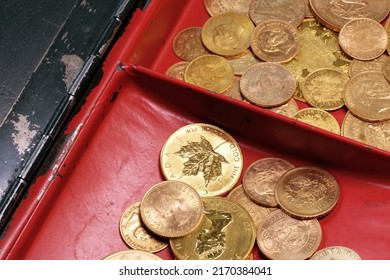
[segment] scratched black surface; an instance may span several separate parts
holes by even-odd
[[[0,234],[6,216],[8,218],[27,188],[39,166],[45,158],[46,153],[52,145],[58,132],[69,117],[78,100],[84,96],[89,81],[94,75],[100,59],[94,55],[106,41],[108,35],[114,28],[107,28],[109,23],[118,24],[112,18],[128,11],[138,1],[126,0],[105,1],[95,0],[61,0],[57,1],[45,0],[1,0],[0,5],[0,172]]]

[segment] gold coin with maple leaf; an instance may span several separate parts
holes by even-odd
[[[239,179],[243,168],[243,158],[241,150],[238,144],[232,136],[225,131],[218,127],[213,125],[200,123],[196,123],[181,127],[172,134],[163,145],[160,156],[160,163],[163,174],[166,180],[178,180],[187,183],[197,190],[200,196],[205,197],[219,196],[228,193],[235,186]]]

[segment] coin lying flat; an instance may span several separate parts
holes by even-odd
[[[235,1],[227,0],[204,0],[204,5],[209,15],[212,16],[227,12],[234,12],[245,15],[248,15],[249,9],[249,5],[251,1],[252,0],[233,0]]]
[[[356,18],[368,18],[380,22],[386,18],[389,12],[390,4],[388,0],[353,1],[339,0],[309,0],[314,15],[323,25],[337,32],[350,20]]]
[[[166,71],[166,75],[170,77],[178,79],[184,81],[184,75],[186,67],[190,64],[189,63],[188,61],[181,61],[171,65]]]
[[[179,180],[189,184],[195,188],[201,196],[216,196],[228,193],[236,184],[241,174],[243,166],[243,158],[240,147],[233,137],[225,131],[218,127],[208,124],[197,123],[187,125],[176,130],[167,140],[164,144],[160,154],[160,164],[164,177],[168,180]]]
[[[342,49],[351,57],[362,60],[369,60],[377,58],[386,51],[388,44],[388,37],[386,31],[382,25],[374,20],[366,18],[359,18],[348,21],[342,28],[339,34],[339,43]]]
[[[338,70],[348,76],[348,71],[350,60],[340,48],[338,40],[338,34],[323,26],[316,19],[305,19],[302,24],[298,29],[300,36],[301,47],[297,55],[290,61],[284,64],[293,74],[297,81],[297,87],[294,99],[305,101],[302,92],[303,84],[306,77],[312,72],[318,69],[325,68],[330,68]]]
[[[344,88],[343,96],[345,104],[352,114],[363,120],[372,122],[390,120],[390,84],[385,78],[383,72],[375,71],[361,73],[349,79]]]
[[[249,197],[245,192],[242,186],[242,185],[235,187],[227,196],[227,198],[232,200],[239,204],[247,210],[251,217],[254,223],[256,229],[261,222],[265,217],[265,216],[273,211],[277,210],[278,208],[269,207],[265,207],[255,203]]]
[[[240,82],[241,91],[244,97],[250,102],[261,107],[268,108],[280,106],[288,102],[293,97],[296,86],[296,82],[292,73],[285,67],[279,64],[270,62],[264,62],[251,66],[242,76]]]
[[[257,25],[264,21],[278,19],[289,23],[295,27],[298,27],[302,22],[305,16],[305,4],[303,0],[277,0],[279,1],[271,0],[253,0],[250,5],[249,10],[249,15],[253,22]]]
[[[259,63],[260,61],[254,54],[251,50],[248,49],[244,54],[238,57],[229,57],[227,58],[230,63],[231,63],[234,70],[234,74],[237,75],[242,75],[247,69],[255,64]]]
[[[203,55],[191,61],[185,70],[184,75],[184,80],[187,82],[209,90],[217,93],[221,93],[225,91],[230,87],[233,82],[234,76],[234,72],[233,68],[229,62],[224,58],[220,56],[216,55]]]
[[[202,55],[211,54],[202,43],[201,35],[202,27],[189,27],[180,31],[175,37],[172,45],[174,53],[180,58],[186,61],[190,61]]]
[[[328,131],[336,134],[340,134],[340,130],[341,130],[340,126],[338,122],[333,115],[326,111],[318,108],[306,108],[298,111],[293,117],[295,119],[300,121],[311,125]]]
[[[349,76],[352,77],[358,74],[363,72],[374,71],[382,71],[382,69],[385,63],[389,58],[389,57],[386,53],[384,54],[383,54],[377,58],[372,60],[360,60],[356,59],[352,60],[352,61],[349,67]]]
[[[252,163],[246,170],[243,176],[243,188],[246,193],[250,198],[254,202],[261,205],[270,207],[274,207],[278,206],[275,196],[275,190],[276,184],[279,179],[283,174],[289,170],[293,169],[295,166],[285,160],[277,158],[263,158]]]
[[[295,100],[294,99],[290,99],[290,101],[280,106],[268,109],[276,113],[292,118],[299,110],[299,108]]]
[[[204,23],[201,34],[202,41],[208,50],[216,54],[224,56],[231,56],[239,54],[248,49],[250,45],[250,36],[254,28],[254,24],[249,18],[244,15],[232,12],[228,12],[213,16]]]
[[[381,66],[382,66],[380,71],[382,71],[386,80],[390,83],[390,58],[388,56],[384,56],[382,57],[386,57],[385,58]]]
[[[204,204],[204,213],[205,217],[199,227],[192,233],[181,238],[170,239],[170,246],[176,258],[182,260],[242,260],[248,258],[252,251],[255,241],[256,231],[250,215],[243,207],[229,199],[218,197],[209,197],[203,198]]]
[[[331,246],[322,249],[318,251],[311,257],[310,256],[310,260],[361,260],[361,257],[353,250],[349,248],[342,246]]]
[[[121,217],[119,227],[121,236],[128,246],[135,250],[140,250],[149,252],[154,253],[162,250],[168,246],[168,241],[165,241],[157,237],[152,234],[143,226],[142,221],[140,215],[139,207],[140,203],[138,202],[129,206],[123,213]]]
[[[263,61],[283,63],[291,60],[298,52],[300,48],[300,40],[298,30],[294,26],[287,22],[282,20],[268,20],[270,21],[265,21],[256,26],[251,35],[250,42],[251,47],[255,55]]]
[[[322,232],[320,224],[317,219],[303,220],[296,219],[288,215],[279,209],[267,215],[263,221],[259,226],[257,231],[256,240],[258,246],[261,251],[267,258],[275,260],[303,260],[309,258],[318,248],[321,242],[322,236]]]
[[[304,166],[292,169],[283,174],[276,184],[275,191],[275,198],[279,205],[285,212],[294,217],[302,219],[307,219],[323,217],[332,211],[338,202],[340,192],[338,184],[336,180],[330,173],[323,169],[311,166]]]
[[[146,192],[140,203],[140,215],[145,227],[156,235],[167,238],[177,238],[191,233],[199,224],[203,216],[203,203],[197,191],[189,185],[183,182],[177,181],[164,181],[155,185]]]
[[[349,138],[366,144],[383,150],[390,151],[390,120],[385,121],[381,122],[368,122],[361,120],[353,115],[348,111],[346,115],[345,115],[341,130],[341,135]]]
[[[110,254],[103,258],[103,260],[163,260],[162,258],[152,253],[144,251],[138,250],[122,250],[124,251],[120,251]]]
[[[303,95],[307,103],[314,107],[322,109],[328,111],[336,110],[344,106],[343,94],[343,90],[344,86],[348,80],[348,76],[337,70],[330,68],[325,68],[323,69],[319,69],[309,74],[304,82],[303,87]]]

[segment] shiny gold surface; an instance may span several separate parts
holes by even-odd
[[[310,260],[361,260],[361,257],[353,250],[349,248],[342,246],[331,246],[322,249],[318,251],[311,257],[310,256]]]
[[[296,219],[288,215],[279,209],[267,215],[258,228],[256,238],[257,244],[262,253],[269,259],[280,260],[303,260],[309,258],[318,248],[321,242],[322,236],[322,232],[320,224],[317,219],[303,220]]]
[[[208,50],[216,54],[224,56],[231,56],[239,54],[248,49],[250,45],[250,36],[254,28],[254,24],[247,16],[232,12],[222,13],[211,17],[204,23],[201,34],[202,41]]]
[[[168,180],[179,180],[187,183],[195,188],[201,196],[216,196],[228,193],[236,184],[241,174],[243,166],[243,158],[241,150],[234,138],[225,131],[213,125],[197,123],[188,125],[178,129],[168,138],[161,151],[160,158],[160,164],[164,177]]]
[[[295,119],[300,121],[311,125],[328,131],[336,134],[340,134],[341,129],[339,124],[333,115],[326,111],[318,108],[305,108],[307,109],[302,109],[297,112],[293,117]]]
[[[264,219],[266,215],[267,215],[273,211],[277,210],[279,208],[269,207],[265,207],[255,203],[249,197],[245,192],[242,186],[242,185],[235,187],[227,196],[227,198],[232,200],[239,204],[247,210],[251,217],[254,223],[256,230],[263,219]]]
[[[382,56],[386,58],[383,60],[382,67],[380,70],[378,69],[377,71],[382,71],[384,75],[386,80],[390,83],[390,58],[386,55],[387,56]]]
[[[202,29],[201,27],[189,27],[180,31],[175,37],[172,45],[174,53],[180,58],[186,61],[190,61],[202,55],[210,54],[210,53],[203,44],[201,37],[201,33]]]
[[[171,65],[167,70],[166,73],[167,76],[181,80],[185,81],[184,80],[184,75],[186,67],[189,65],[189,62],[185,61],[181,61]]]
[[[227,12],[234,12],[242,14],[248,16],[250,0],[204,0],[204,5],[209,15],[212,16]]]
[[[160,251],[168,246],[168,240],[164,240],[156,236],[151,233],[143,226],[142,221],[140,215],[139,207],[140,203],[138,202],[129,206],[124,212],[121,217],[119,225],[120,234],[125,243],[133,249],[138,250],[146,251],[152,253]]]
[[[221,93],[225,91],[230,87],[233,82],[234,77],[234,73],[233,68],[229,62],[224,58],[220,56],[214,55],[203,55],[191,61],[185,70],[184,76],[184,80],[187,82],[209,90],[217,93]]]
[[[218,197],[209,197],[203,198],[204,204],[204,218],[200,226],[191,234],[181,238],[170,239],[170,246],[176,258],[182,260],[242,260],[248,258],[252,251],[255,241],[256,231],[252,219],[248,212],[243,207],[229,199]]]
[[[319,69],[309,74],[305,80],[303,84],[303,90],[302,88],[303,95],[307,103],[314,107],[322,109],[327,111],[331,111],[339,109],[344,106],[343,93],[343,89],[349,77],[337,70],[330,68],[326,68],[322,69]]]
[[[318,69],[325,68],[332,68],[338,70],[347,75],[350,62],[350,59],[345,56],[339,45],[337,34],[322,25],[315,19],[305,19],[302,24],[298,29],[300,36],[301,47],[297,55],[289,62],[283,65],[286,67],[293,73],[297,81],[297,88],[294,98],[301,101],[304,101],[302,90],[304,79],[312,72]]]
[[[163,260],[162,258],[152,253],[139,250],[122,250],[124,251],[120,251],[110,254],[103,258],[103,260]]]
[[[284,66],[276,63],[268,62],[263,62],[252,66],[241,76],[240,85],[241,91],[244,97],[250,102],[261,107],[268,108],[280,106],[288,102],[293,97],[296,87],[296,82],[292,73]]]
[[[195,230],[201,221],[203,214],[203,204],[201,198],[195,189],[183,182],[171,180],[172,181],[164,181],[155,185],[146,192],[140,203],[140,211],[141,219],[145,227],[156,235],[167,238],[177,238],[188,234]]]
[[[250,40],[250,45],[255,55],[263,61],[282,63],[290,61],[298,52],[300,48],[300,39],[298,31],[294,26],[287,22],[282,20],[271,20],[263,22],[256,26],[252,33]]]
[[[247,195],[256,203],[261,205],[270,207],[274,207],[278,206],[275,196],[275,189],[277,182],[282,175],[289,170],[293,169],[295,166],[285,160],[277,158],[263,158],[252,163],[246,170],[243,176],[243,188]]]
[[[369,60],[377,58],[386,51],[388,44],[388,37],[385,29],[381,24],[373,20],[366,18],[359,18],[348,21],[341,29],[339,35],[339,43],[344,52],[354,58],[362,60]]]
[[[345,104],[351,113],[363,120],[372,122],[379,121],[384,121],[390,119],[390,84],[385,78],[383,72],[375,71],[361,73],[349,79],[345,86],[343,96]]]
[[[339,199],[340,192],[338,183],[334,177],[327,171],[317,167],[309,166],[304,166],[292,169],[286,172],[278,181],[275,190],[275,194],[276,200],[281,208],[291,216],[302,219],[309,219],[323,217],[333,210]]]
[[[295,27],[298,27],[302,22],[305,16],[305,4],[303,0],[277,0],[279,1],[271,0],[253,0],[250,4],[249,11],[249,15],[253,22],[257,25],[265,21],[278,19],[289,23]]]
[[[385,121],[381,122],[368,122],[361,120],[353,115],[348,111],[344,119],[341,130],[341,135],[349,138],[366,144],[383,150],[390,151],[390,120]]]
[[[294,99],[290,99],[290,101],[280,106],[268,109],[276,113],[292,118],[299,110],[298,106],[295,100]]]
[[[368,18],[380,22],[386,18],[390,9],[390,4],[388,0],[371,0],[367,1],[355,0],[334,0],[330,1],[318,0],[310,0],[312,11],[321,23],[333,30],[337,32],[350,20],[356,18]]]

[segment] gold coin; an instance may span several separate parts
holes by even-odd
[[[267,215],[263,221],[258,227],[256,240],[259,248],[261,251],[267,258],[275,260],[303,260],[309,258],[318,248],[321,242],[322,236],[322,232],[320,224],[317,219],[304,220],[296,219],[288,215],[279,209]]]
[[[383,63],[382,62],[382,66],[381,70],[383,73],[386,80],[390,83],[390,60],[388,56],[382,56],[386,58],[385,59]]]
[[[260,223],[265,217],[265,216],[273,211],[277,210],[278,208],[269,207],[265,207],[255,203],[249,197],[245,192],[242,186],[242,185],[235,187],[227,196],[227,198],[237,203],[246,209],[250,215],[254,223],[256,230]]]
[[[180,58],[186,61],[191,61],[196,58],[202,55],[210,54],[210,53],[203,44],[201,37],[201,33],[202,27],[189,27],[180,31],[175,37],[172,45],[174,53]]]
[[[367,72],[361,73],[349,79],[344,88],[343,96],[345,104],[352,114],[363,120],[372,122],[379,121],[384,121],[390,119],[390,84],[385,78],[383,72],[375,71]]]
[[[274,193],[277,182],[282,175],[289,170],[293,169],[295,166],[285,160],[277,158],[263,158],[252,163],[246,170],[243,176],[242,183],[243,181],[243,188],[247,195],[256,203],[261,205],[270,207],[274,207],[278,206]]]
[[[288,102],[293,97],[296,87],[296,82],[292,73],[285,67],[279,64],[270,62],[263,62],[252,66],[242,75],[240,82],[241,91],[244,97],[250,102],[261,107],[268,108],[280,106]]]
[[[322,69],[319,69],[313,72],[308,75],[304,82],[302,91],[305,99],[307,103],[314,107],[329,111],[335,110],[339,109],[344,106],[343,93],[343,89],[349,77],[337,70],[330,68],[326,68]]]
[[[103,260],[163,260],[162,258],[152,253],[140,250],[122,250],[124,251],[120,251],[110,254],[103,258]]]
[[[234,77],[234,73],[233,68],[229,62],[224,58],[220,56],[216,55],[203,55],[191,61],[187,67],[184,74],[184,80],[187,82],[209,90],[217,93],[221,93],[225,91],[230,87],[233,82]]]
[[[203,213],[203,203],[197,191],[189,185],[183,182],[170,180],[158,183],[148,190],[140,202],[140,211],[141,219],[145,227],[155,234],[162,237],[169,238],[177,238],[188,234],[195,230],[201,221]]]
[[[318,69],[325,68],[330,68],[338,70],[347,75],[350,62],[349,58],[345,56],[339,45],[337,34],[322,25],[315,19],[305,19],[302,24],[298,29],[300,36],[301,47],[298,53],[291,61],[284,64],[293,74],[295,76],[297,83],[296,93],[294,98],[301,101],[305,101],[302,92],[303,84],[306,77],[312,72]]]
[[[390,37],[390,17],[388,17],[386,21],[384,26],[387,34],[389,39]],[[390,40],[389,40],[387,48],[387,53],[390,54]]]
[[[344,118],[344,120],[341,129],[341,135],[343,136],[377,148],[385,150],[390,152],[390,120],[385,121],[381,122],[367,122],[359,119],[354,116],[348,111]]]
[[[186,67],[190,64],[189,63],[188,61],[181,61],[171,65],[167,70],[166,73],[167,76],[178,79],[184,81],[184,75]]]
[[[292,118],[299,110],[298,106],[295,100],[294,99],[290,99],[290,101],[280,106],[268,109],[276,113]]]
[[[249,15],[253,22],[257,25],[265,21],[277,19],[277,20],[281,20],[289,23],[295,27],[298,27],[302,22],[305,16],[305,4],[303,0],[277,0],[279,1],[271,0],[253,0],[250,5],[249,10]]]
[[[322,0],[310,0],[312,11],[316,18],[325,26],[337,32],[351,19],[360,18],[368,18],[380,22],[386,18],[389,12],[390,4],[388,0],[353,1],[339,0],[326,1]]]
[[[276,185],[275,192],[276,200],[281,208],[287,213],[294,217],[302,219],[307,219],[323,217],[333,210],[337,203],[340,191],[338,183],[334,177],[328,172],[320,168],[311,166],[304,166],[292,169],[283,174]]]
[[[240,77],[235,76],[234,79],[232,86],[226,91],[223,94],[230,97],[230,98],[242,101],[244,101],[244,98],[241,93],[240,86]]]
[[[125,243],[133,249],[138,250],[146,251],[154,253],[162,250],[168,246],[168,241],[165,241],[157,237],[152,234],[143,226],[142,221],[140,215],[139,207],[140,203],[138,202],[129,206],[124,212],[121,217],[119,227],[121,236]]]
[[[216,196],[228,193],[236,184],[241,174],[243,166],[243,158],[241,150],[234,138],[225,131],[218,127],[208,124],[197,123],[187,125],[174,132],[165,143],[161,151],[160,158],[160,164],[164,177],[168,180],[179,180],[189,184],[195,188],[201,196]]]
[[[287,22],[282,20],[270,20],[261,23],[255,27],[251,35],[250,44],[255,55],[263,61],[283,63],[291,60],[298,52],[300,48],[300,40],[298,30],[294,26]]]
[[[242,56],[236,57],[229,57],[227,58],[230,63],[231,63],[234,70],[234,74],[237,75],[242,75],[247,69],[255,64],[259,63],[260,61],[254,54],[251,50],[247,50]]]
[[[339,35],[339,43],[342,49],[351,57],[362,60],[369,60],[377,58],[386,51],[388,44],[388,37],[386,31],[382,25],[374,20],[366,18],[359,18],[348,21],[341,29]]]
[[[335,117],[333,116],[328,112],[324,110],[317,108],[306,108],[298,111],[293,117],[295,119],[308,124],[328,131],[336,134],[340,134],[341,129],[339,124]]]
[[[204,204],[204,218],[198,229],[189,235],[181,238],[170,239],[170,246],[176,258],[182,260],[242,260],[248,258],[251,253],[254,246],[256,233],[254,225],[249,213],[240,205],[228,199],[220,197],[209,197],[203,198]]]
[[[254,28],[254,24],[249,18],[244,15],[232,12],[228,12],[210,17],[204,24],[202,30],[201,37],[204,44],[209,51],[224,56],[231,56],[239,54],[248,49],[250,45],[250,36]]]
[[[308,18],[314,17],[313,13],[312,13],[310,5],[309,0],[304,0],[305,8],[305,17]]]
[[[214,16],[222,13],[229,12],[234,12],[248,16],[250,0],[233,0],[235,1],[229,0],[204,0],[204,5],[206,9],[206,10],[210,16]]]
[[[370,71],[382,71],[384,64],[389,58],[387,54],[382,54],[382,55],[375,59],[371,60],[363,60],[353,59],[349,67],[349,76],[352,77],[360,73]]]
[[[361,260],[361,257],[353,250],[349,248],[342,246],[331,246],[322,249],[318,251],[311,257],[310,256],[310,260]]]

